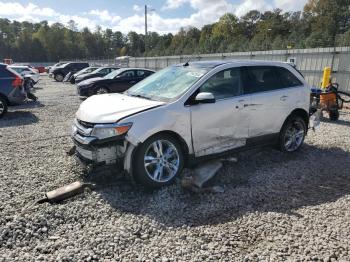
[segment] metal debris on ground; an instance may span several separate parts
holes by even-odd
[[[216,175],[218,171],[222,168],[223,164],[220,160],[213,160],[199,166],[193,170],[192,170],[182,178],[181,183],[182,187],[193,192],[198,193],[212,192],[213,193],[220,193],[225,192],[221,186],[215,186],[203,187],[205,184],[207,182]]]
[[[53,203],[57,203],[77,195],[83,193],[85,188],[89,188],[91,189],[95,187],[95,184],[83,183],[79,181],[75,182],[46,193],[44,198],[36,202],[40,204],[47,202]]]

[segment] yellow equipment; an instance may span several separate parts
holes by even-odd
[[[327,89],[329,86],[331,78],[331,67],[325,67],[324,69],[322,81],[321,86],[322,89]]]

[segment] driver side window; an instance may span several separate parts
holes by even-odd
[[[226,69],[217,73],[205,82],[200,88],[199,92],[209,92],[213,94],[216,100],[228,98],[238,96],[242,94],[242,85],[240,68],[229,68],[231,69]]]
[[[130,78],[134,77],[134,71],[126,71],[121,74],[120,75],[121,78]]]

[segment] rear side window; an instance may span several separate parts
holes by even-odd
[[[302,82],[293,74],[288,70],[286,68],[273,66],[252,66],[250,67],[244,67],[243,71],[244,91],[246,93],[253,93],[271,91],[286,88],[298,86],[302,85]]]
[[[253,93],[269,91],[279,89],[283,86],[278,77],[276,73],[275,67],[269,66],[252,66],[250,67],[245,67],[243,71],[244,87],[246,93]]]
[[[137,73],[138,78],[139,77],[143,77],[145,75],[145,71],[141,70],[138,70]]]
[[[10,68],[18,73],[22,73],[24,70],[23,68],[18,68],[12,67]]]
[[[284,87],[292,87],[299,86],[303,85],[301,81],[293,74],[288,70],[286,68],[278,67],[276,68],[279,78],[280,78],[282,82]]]

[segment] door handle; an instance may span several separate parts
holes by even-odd
[[[136,81],[130,81],[131,85],[132,84],[136,83]]]
[[[284,95],[280,97],[281,102],[282,101],[286,101],[288,97],[287,95]]]

